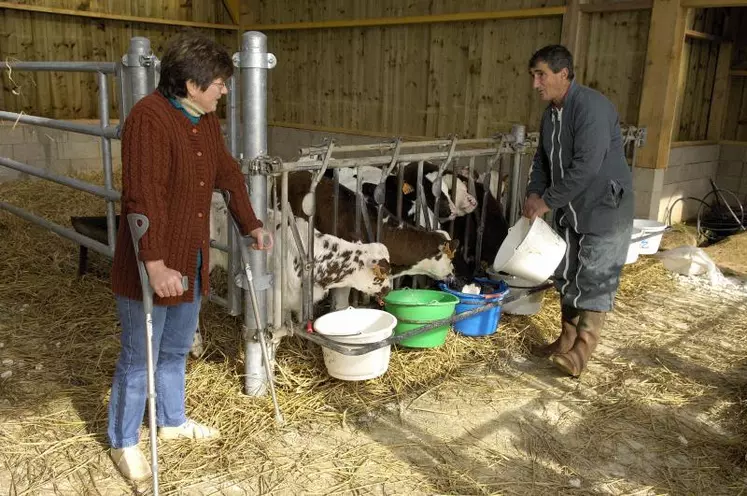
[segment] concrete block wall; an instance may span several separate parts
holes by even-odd
[[[103,162],[100,137],[19,124],[15,125],[3,121],[0,125],[0,157],[6,157],[28,165],[59,174],[66,175],[83,171],[103,171]],[[21,179],[28,175],[0,165],[0,182]],[[114,168],[121,167],[121,148],[119,140],[112,140],[112,159]],[[90,121],[80,121],[90,123]]]
[[[659,213],[658,217],[660,221],[670,221],[674,223],[692,219],[696,217],[700,203],[694,200],[678,200],[689,197],[701,199],[711,191],[710,179],[716,180],[719,164],[720,145],[712,143],[712,145],[677,147],[671,149],[668,169],[664,171],[663,185],[658,209]]]
[[[735,193],[743,204],[747,205],[747,143],[723,143],[721,147],[717,177],[716,182],[719,188],[730,190]]]
[[[675,223],[691,219],[696,216],[699,203],[693,200],[679,200],[686,197],[703,198],[711,189],[709,182],[712,177],[715,181],[718,172],[720,147],[717,143],[708,145],[675,147],[670,150],[669,167],[665,169],[657,169],[635,168],[633,172],[636,201],[636,217]]]
[[[639,168],[634,169],[634,185],[636,197],[636,217],[655,219],[665,222],[670,221],[674,223],[693,219],[697,216],[699,202],[692,200],[676,201],[680,198],[687,197],[702,199],[712,191],[710,179],[714,180],[718,187],[732,191],[738,196],[740,201],[747,205],[747,143],[722,143],[680,147],[671,148],[668,168],[656,170]],[[705,200],[711,204],[712,196]],[[668,213],[671,208],[671,219]]]

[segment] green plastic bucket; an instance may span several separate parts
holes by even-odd
[[[460,301],[458,297],[441,291],[412,289],[402,289],[389,292],[384,298],[385,310],[397,318],[398,323],[394,330],[394,335],[402,334],[406,332],[437,320],[448,318],[454,314],[456,305]],[[450,328],[448,324],[424,333],[404,340],[399,343],[403,346],[413,348],[431,348],[438,347],[444,344]]]

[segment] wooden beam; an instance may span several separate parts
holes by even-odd
[[[747,6],[747,0],[682,0],[682,7],[691,8],[709,8],[734,7]]]
[[[719,36],[692,30],[688,29],[685,33],[685,36],[688,38],[698,39],[710,41],[720,42],[724,42],[723,38]]]
[[[700,146],[705,146],[719,144],[719,140],[698,140],[696,141],[673,141],[670,147],[673,148],[685,147]]]
[[[577,55],[582,13],[580,6],[586,0],[567,0],[565,13],[563,14],[563,18],[561,34],[561,44],[568,48],[573,55]]]
[[[747,70],[739,70],[734,69],[730,70],[729,75],[732,77],[747,77]]]
[[[651,9],[653,5],[653,0],[624,0],[624,1],[593,4],[585,4],[581,6],[581,11],[585,13],[604,12],[629,11]]]
[[[561,36],[561,43],[569,49],[574,59],[574,72],[579,81],[583,82],[588,49],[589,15],[582,12],[581,8],[589,0],[568,0],[566,7],[566,11],[563,17]]]
[[[690,67],[690,59],[693,47],[692,42],[688,43],[686,39],[685,41],[680,59],[680,68],[678,76],[677,90],[677,98],[675,106],[675,115],[673,129],[673,134],[672,138],[676,140],[679,136],[680,129],[682,124],[681,120],[682,110],[687,83],[687,77]],[[693,26],[695,15],[695,9],[687,9],[685,24],[686,27]]]
[[[175,26],[182,26],[223,30],[239,30],[239,25],[221,24],[198,22],[142,17],[76,10],[54,8],[5,2],[0,2],[0,9],[8,9],[31,12],[51,14],[68,16],[110,20],[117,21],[142,23]]]
[[[560,16],[565,13],[567,7],[548,7],[482,12],[467,12],[461,13],[418,16],[396,17],[325,21],[270,24],[253,24],[244,26],[244,30],[270,31],[289,30],[323,29],[367,27],[422,24],[479,21],[501,19],[510,19],[533,18]]]
[[[716,68],[716,73],[711,103],[707,137],[711,140],[717,140],[721,138],[728,108],[730,81],[729,73],[731,61],[733,53],[733,43],[722,43],[719,48],[719,53]]]
[[[680,70],[680,62],[682,55],[685,36],[687,9],[681,8],[679,0],[655,0],[652,11],[638,124],[647,128],[647,137],[645,145],[640,149],[638,157],[638,166],[648,168],[667,168],[674,125]]]
[[[228,12],[234,24],[240,25],[240,4],[239,0],[223,0],[223,4]]]

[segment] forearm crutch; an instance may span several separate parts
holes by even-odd
[[[155,401],[156,397],[155,384],[155,366],[153,356],[153,323],[152,319],[153,309],[153,296],[154,292],[150,284],[145,265],[139,258],[139,242],[149,227],[149,221],[146,215],[133,213],[127,215],[136,257],[142,290],[146,329],[147,392],[148,410],[153,492],[154,496],[158,496],[158,465],[156,411]],[[187,275],[182,278],[183,289],[187,291],[188,285]]]
[[[275,418],[278,425],[282,425],[284,421],[278,402],[274,385],[273,373],[268,350],[266,343],[264,331],[261,324],[261,320],[250,263],[249,252],[246,241],[253,239],[249,236],[243,236],[239,229],[237,220],[229,207],[227,209],[233,221],[232,223],[239,241],[238,245],[240,249],[243,273],[247,281],[248,290],[246,302],[246,306],[251,305],[253,311],[256,327],[256,336],[260,346],[271,395],[275,412]],[[226,191],[222,191],[227,208],[230,200],[230,194]]]

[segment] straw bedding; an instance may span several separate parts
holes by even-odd
[[[555,335],[559,316],[558,300],[548,293],[541,314],[527,318],[503,316],[498,334],[477,340],[452,334],[443,348],[422,351],[394,349],[388,374],[366,383],[346,383],[328,378],[319,348],[294,338],[283,339],[278,351],[276,371],[279,401],[288,425],[275,427],[269,397],[251,398],[241,394],[243,359],[239,342],[240,318],[228,317],[218,306],[204,305],[202,320],[208,350],[202,360],[188,362],[187,409],[192,418],[213,424],[223,431],[222,440],[203,444],[179,443],[159,445],[163,494],[557,494],[667,494],[690,493],[735,494],[744,488],[747,423],[745,414],[746,378],[747,306],[743,300],[709,300],[678,286],[657,261],[646,258],[625,269],[615,314],[610,317],[603,343],[582,380],[563,379],[544,361],[530,358],[528,346]],[[118,494],[147,491],[148,483],[130,487],[117,474],[106,455],[106,408],[111,378],[119,346],[114,303],[108,284],[109,260],[92,252],[89,275],[77,279],[77,246],[9,214],[0,211],[0,234],[3,250],[0,272],[0,372],[12,372],[0,380],[0,488],[11,494]],[[0,184],[0,198],[67,226],[71,215],[99,215],[104,209],[102,200],[39,180]],[[147,450],[147,431],[144,427],[141,446]]]

